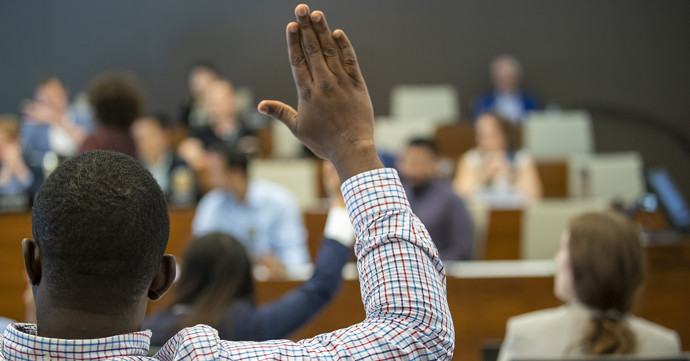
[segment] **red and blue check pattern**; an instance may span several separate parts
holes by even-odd
[[[297,342],[282,340],[262,342],[232,342],[220,340],[215,330],[208,326],[200,325],[182,330],[165,345],[153,358],[161,360],[273,360],[345,359],[352,360],[438,360],[451,359],[454,347],[454,331],[446,297],[445,272],[436,250],[425,228],[412,213],[395,169],[380,169],[360,174],[345,182],[342,187],[349,214],[357,235],[356,249],[363,301],[367,317],[363,322],[350,327]],[[83,340],[63,340],[36,336],[35,325],[15,324],[8,327],[0,341],[2,348],[0,359],[15,360],[94,360],[105,359],[128,360],[144,360],[149,347],[150,331],[145,331],[99,339]]]

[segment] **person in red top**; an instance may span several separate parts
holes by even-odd
[[[114,150],[136,158],[136,147],[130,129],[133,123],[139,116],[143,107],[142,95],[136,79],[132,75],[125,73],[107,73],[98,76],[92,83],[88,92],[89,101],[93,108],[97,124],[94,132],[85,139],[78,153],[96,150]]]

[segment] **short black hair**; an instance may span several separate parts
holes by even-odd
[[[408,147],[420,147],[428,149],[430,152],[436,156],[438,155],[438,149],[435,142],[433,140],[426,138],[412,138],[408,143]]]
[[[230,169],[240,169],[247,175],[250,163],[250,159],[248,154],[239,150],[237,146],[232,144],[228,144],[223,142],[216,142],[209,147],[210,152],[218,154],[225,162],[226,167]]]
[[[89,87],[88,94],[89,101],[94,110],[96,119],[101,123],[119,128],[128,129],[131,125],[142,112],[143,104],[143,96],[138,82],[134,76],[128,73],[114,72],[109,72],[97,76],[91,83]]]
[[[43,266],[43,279],[49,279],[55,292],[49,296],[57,303],[67,306],[87,308],[95,311],[128,309],[133,306],[148,289],[162,261],[162,257],[169,237],[169,217],[165,196],[150,172],[132,157],[114,151],[93,151],[76,156],[60,165],[44,182],[36,197],[32,212],[33,236],[39,247]]]

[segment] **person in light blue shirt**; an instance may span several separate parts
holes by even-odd
[[[81,144],[94,129],[93,113],[86,99],[82,96],[78,96],[73,104],[69,103],[69,94],[58,77],[50,76],[39,83],[35,92],[35,99],[27,100],[23,106],[23,116],[21,134],[25,152],[29,159],[30,165],[41,167],[46,153],[52,152],[61,157],[69,157],[75,155]]]
[[[214,189],[205,195],[198,204],[192,227],[193,236],[199,237],[209,233],[218,232],[230,234],[243,244],[257,265],[263,265],[268,272],[267,278],[280,277],[284,272],[289,276],[301,273],[309,262],[306,239],[306,232],[296,199],[288,190],[279,185],[260,179],[249,179],[247,172],[249,161],[247,156],[234,147],[223,144],[217,144],[210,149],[208,170],[209,180]]]

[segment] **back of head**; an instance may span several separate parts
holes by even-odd
[[[643,254],[638,233],[633,225],[622,216],[612,213],[589,213],[571,220],[569,231],[569,251],[575,289],[579,301],[592,310],[592,318],[582,342],[585,352],[589,354],[619,354],[635,352],[636,344],[635,336],[623,321],[625,315],[630,312],[637,292],[642,282],[644,273]]]
[[[49,296],[53,305],[97,313],[116,312],[129,309],[147,295],[147,291],[160,265],[169,235],[169,218],[165,197],[152,175],[130,156],[111,151],[94,151],[79,155],[60,165],[45,181],[36,198],[32,212],[32,223],[33,235],[41,253],[43,269],[42,283],[50,284]]]
[[[193,240],[183,256],[181,276],[176,286],[174,299],[171,305],[185,304],[192,307],[187,317],[181,321],[180,327],[192,326],[201,323],[213,325],[217,324],[236,300],[243,299],[253,301],[253,284],[251,276],[251,263],[248,255],[242,244],[230,235],[219,233],[212,233]]]
[[[118,73],[114,72],[99,75],[92,81],[89,87],[88,94],[89,100],[94,110],[96,118],[100,123],[122,129],[128,129],[135,120],[141,113],[143,106],[143,97],[137,81],[135,77],[128,73]]]

